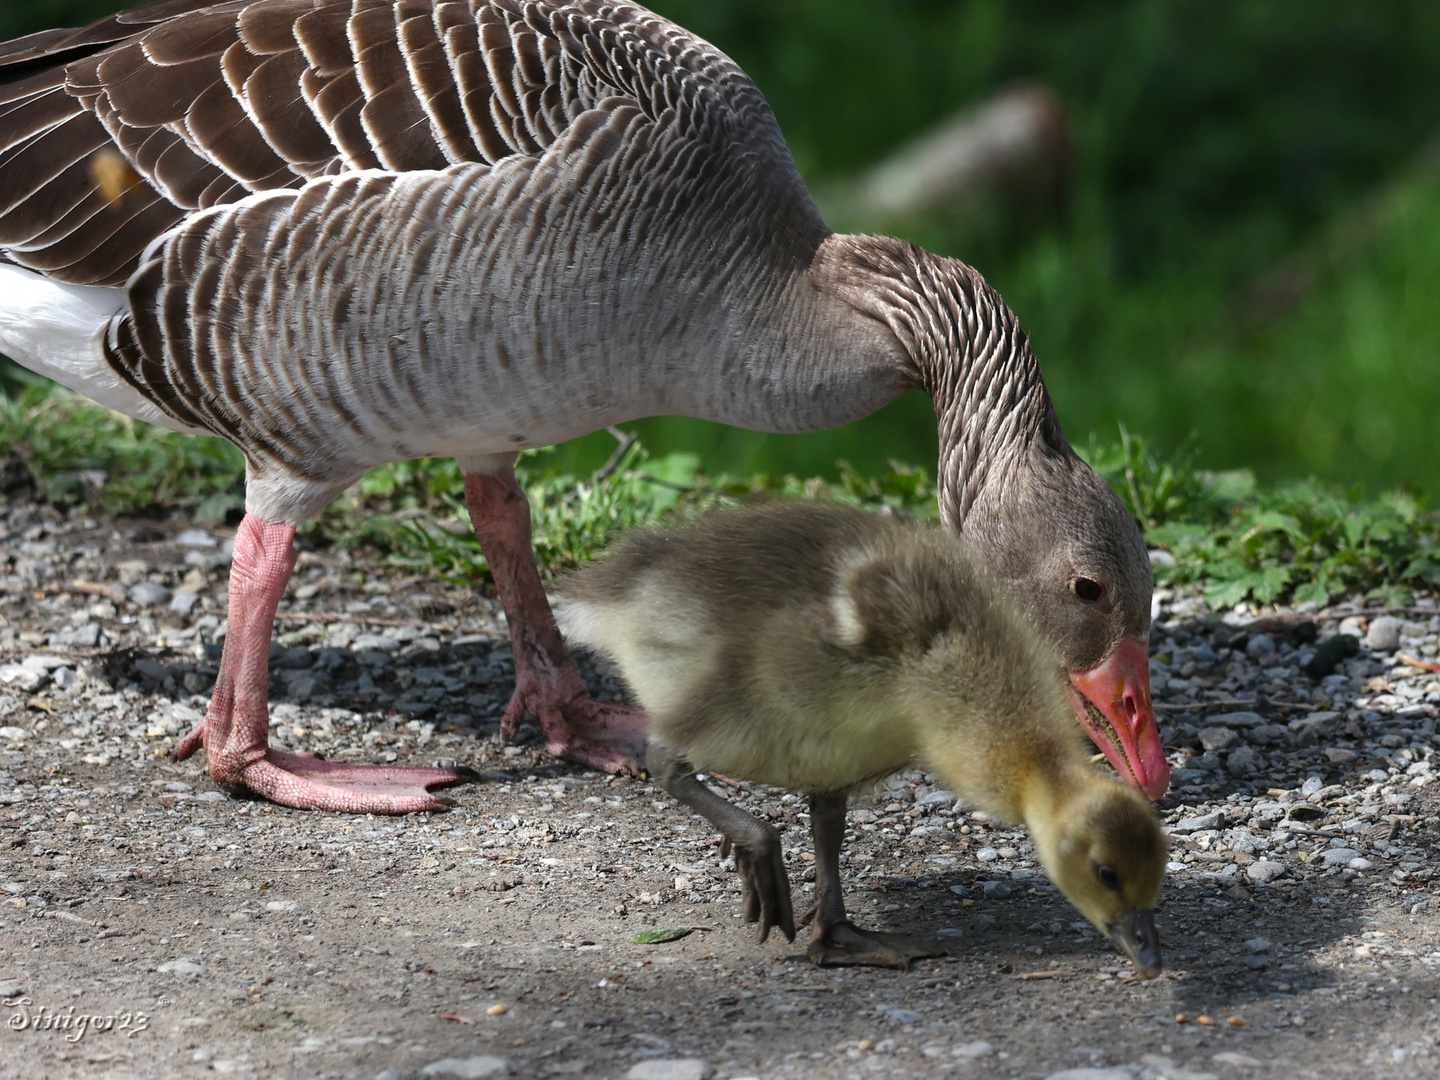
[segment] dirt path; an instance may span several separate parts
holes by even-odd
[[[738,890],[708,828],[648,782],[611,780],[496,741],[493,726],[510,687],[507,650],[488,604],[327,551],[303,556],[283,644],[276,649],[277,742],[348,760],[464,761],[485,774],[449,814],[394,819],[327,816],[232,799],[210,785],[199,762],[174,763],[162,755],[204,705],[224,617],[224,537],[182,532],[182,525],[71,521],[24,504],[3,508],[0,657],[0,986],[0,1077],[166,1077],[625,1076],[645,1062],[654,1077],[1038,1077],[1085,1067],[1091,1080],[1220,1077],[1409,1077],[1438,1075],[1440,934],[1430,896],[1440,809],[1430,768],[1440,682],[1397,658],[1404,649],[1432,654],[1440,622],[1409,612],[1400,651],[1363,652],[1324,684],[1297,673],[1305,645],[1203,619],[1183,603],[1156,627],[1157,693],[1183,773],[1162,807],[1175,833],[1172,871],[1161,903],[1167,974],[1144,984],[1038,874],[1024,836],[964,812],[917,770],[853,805],[846,877],[851,910],[862,924],[944,936],[952,955],[906,972],[814,969],[798,943],[757,944],[738,916]],[[725,790],[783,828],[797,900],[811,877],[804,804],[772,791]],[[650,947],[628,940],[645,927],[693,927],[687,937]],[[79,1037],[76,1016],[115,1018]]]

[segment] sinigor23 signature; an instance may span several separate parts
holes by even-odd
[[[146,1013],[128,1011],[106,1015],[77,1014],[73,1005],[62,1012],[57,1012],[44,1005],[35,1005],[30,997],[22,997],[0,999],[4,1007],[12,1011],[5,1021],[5,1027],[13,1031],[53,1032],[62,1034],[67,1042],[78,1043],[89,1032],[120,1034],[128,1038],[148,1029],[151,1018]]]

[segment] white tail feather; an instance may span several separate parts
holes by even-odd
[[[32,271],[9,265],[0,265],[0,352],[25,367],[118,412],[179,431],[195,430],[175,422],[121,378],[106,361],[103,349],[104,334],[112,317],[126,308],[128,302],[124,289],[80,286],[56,282]]]

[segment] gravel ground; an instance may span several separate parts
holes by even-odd
[[[0,1075],[32,1077],[475,1077],[1062,1077],[1085,1080],[1440,1076],[1436,1000],[1440,943],[1430,885],[1440,864],[1434,756],[1440,677],[1402,658],[1435,664],[1440,621],[1434,610],[1210,615],[1197,601],[1160,596],[1152,675],[1176,782],[1160,807],[1172,833],[1172,861],[1159,915],[1167,972],[1144,984],[1041,877],[1026,837],[968,812],[917,769],[853,803],[845,874],[852,911],[865,925],[942,936],[952,955],[902,971],[813,969],[799,944],[757,944],[738,916],[738,886],[708,827],[647,782],[608,778],[548,759],[533,742],[501,747],[495,730],[512,682],[507,642],[491,601],[333,551],[302,553],[273,654],[273,742],[343,760],[470,763],[484,782],[457,790],[453,812],[396,819],[319,815],[229,797],[209,782],[199,762],[173,763],[165,753],[204,710],[224,631],[226,534],[175,522],[93,520],[23,503],[0,506],[0,926]],[[812,876],[804,803],[782,793],[713,782],[783,830],[793,886],[802,897]],[[1338,632],[1355,633],[1362,646],[1318,681],[1301,669]],[[677,926],[692,932],[664,945],[632,944],[636,931]],[[618,692],[604,675],[591,673],[600,696]]]

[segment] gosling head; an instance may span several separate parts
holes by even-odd
[[[1051,879],[1084,916],[1128,956],[1144,979],[1156,977],[1162,969],[1154,912],[1166,862],[1167,842],[1159,823],[1143,796],[1112,781],[1104,780],[1063,811],[1063,819],[1056,823],[1053,832],[1041,833],[1040,855]]]

